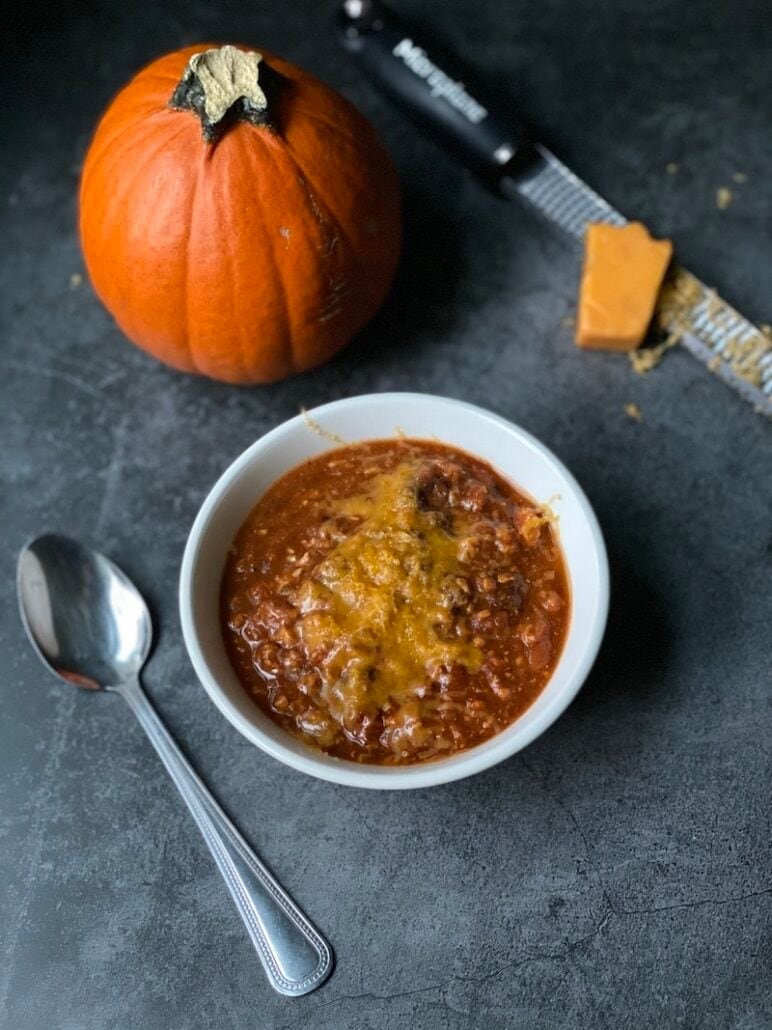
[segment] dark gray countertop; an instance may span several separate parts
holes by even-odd
[[[91,0],[48,6],[34,0],[24,8],[4,61],[0,232],[2,604],[0,631],[0,872],[0,1025],[14,1030],[249,1027],[306,1030],[629,1027],[760,1028],[772,1025],[769,953],[772,876],[770,857],[770,438],[767,424],[685,353],[673,352],[649,378],[634,377],[625,358],[577,353],[564,322],[575,304],[578,257],[525,211],[492,198],[417,135],[372,91],[333,40],[326,6],[314,0],[145,4]],[[220,717],[196,682],[181,642],[176,605],[177,573],[187,530],[210,484],[241,449],[299,408],[360,392],[396,389],[438,392],[480,403],[535,432],[570,465],[594,503],[607,538],[613,573],[612,614],[603,652],[582,694],[559,723],[520,756],[469,781],[410,794],[361,792],[307,779],[259,753]],[[127,344],[84,282],[74,225],[79,163],[98,112],[134,69],[163,51],[204,38],[263,44],[319,73],[369,113],[396,157],[406,190],[406,245],[400,277],[383,311],[357,342],[326,368],[271,388],[235,389],[172,373]],[[492,78],[504,78],[555,149],[620,208],[675,238],[682,260],[758,321],[772,321],[771,24],[767,0],[732,5],[682,0],[546,0],[539,4],[403,1],[401,11],[434,13],[447,39]],[[324,989],[297,1001],[272,995],[218,875],[186,812],[120,700],[65,690],[45,675],[23,639],[12,589],[16,553],[25,537],[48,527],[76,534],[114,557],[149,595],[161,633],[145,676],[146,688],[187,753],[246,835],[335,945],[338,968]],[[715,208],[721,185],[735,193],[728,210]],[[624,415],[630,401],[644,412],[640,425]]]

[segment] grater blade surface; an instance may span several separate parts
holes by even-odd
[[[676,266],[669,275],[658,299],[654,322],[668,335],[667,344],[679,342],[721,379],[733,387],[761,413],[772,416],[772,335],[764,333],[719,297],[715,292],[686,270]],[[536,144],[533,159],[525,170],[503,180],[502,189],[507,196],[522,198],[579,243],[583,238],[587,223],[599,221],[623,226],[628,220],[587,185],[545,147]]]

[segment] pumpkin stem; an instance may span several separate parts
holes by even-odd
[[[204,140],[211,143],[217,139],[231,117],[257,125],[267,125],[268,100],[259,81],[262,57],[259,53],[243,51],[229,44],[195,54],[190,58],[183,75],[169,102],[171,109],[193,111],[200,118]],[[264,63],[262,69],[268,69]]]

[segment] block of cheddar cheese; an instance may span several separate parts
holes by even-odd
[[[580,293],[576,340],[579,347],[630,352],[642,343],[652,318],[657,296],[672,255],[672,243],[668,240],[654,240],[641,223],[635,222],[622,226],[594,223],[589,225],[586,232],[584,265]]]

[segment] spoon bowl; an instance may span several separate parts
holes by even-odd
[[[22,618],[28,637],[43,661],[55,675],[85,689],[100,689],[118,685],[138,675],[148,656],[152,639],[152,626],[149,611],[140,593],[124,573],[107,558],[72,539],[58,534],[44,534],[31,541],[21,552],[18,569],[18,592]]]

